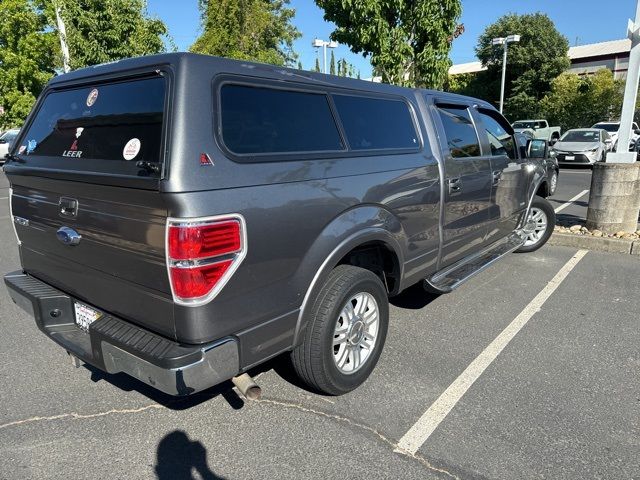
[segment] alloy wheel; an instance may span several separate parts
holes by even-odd
[[[333,339],[333,356],[336,367],[344,374],[351,374],[357,371],[366,363],[375,347],[378,335],[380,314],[376,300],[372,295],[366,292],[361,292],[352,296],[344,305],[336,322]]]

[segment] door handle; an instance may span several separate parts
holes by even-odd
[[[462,191],[462,183],[461,178],[457,177],[458,178],[450,178],[447,180],[448,186],[448,191],[450,196],[459,195]]]
[[[76,217],[77,214],[78,204],[77,200],[70,198],[65,197],[61,197],[59,201],[59,215],[67,217]]]
[[[493,185],[496,186],[498,185],[502,177],[502,170],[496,170],[492,172]]]

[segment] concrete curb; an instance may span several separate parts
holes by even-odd
[[[632,240],[612,238],[595,237],[590,235],[577,235],[554,232],[548,242],[549,245],[560,246],[566,246],[575,248],[614,253],[618,253],[640,255],[640,240]]]

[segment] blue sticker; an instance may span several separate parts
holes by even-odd
[[[29,140],[27,146],[27,152],[28,154],[34,151],[37,146],[37,143],[35,139],[31,139],[33,140]]]

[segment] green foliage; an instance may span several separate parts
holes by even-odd
[[[329,73],[332,75],[336,75],[336,63],[334,53],[332,49],[330,59],[330,69]]]
[[[615,80],[612,72],[606,69],[596,71],[595,75],[581,76],[570,73],[563,73],[552,82],[550,92],[541,100],[540,109],[552,124],[561,126],[563,130],[574,128],[589,127],[597,122],[618,119],[621,113],[624,89],[624,80]]]
[[[303,66],[300,60],[299,62],[298,60],[297,65],[297,69],[302,70],[303,70]]]
[[[149,18],[146,12],[146,3],[142,0],[54,0],[19,0],[0,0],[0,102],[6,112],[0,119],[0,126],[21,125],[47,81],[62,67],[62,58],[55,15],[55,6],[59,7],[66,27],[68,45],[70,53],[70,64],[73,69],[134,56],[156,53],[164,51],[163,35],[167,32],[165,25],[158,19]]]
[[[461,13],[461,0],[428,0],[412,1],[390,0],[315,0],[317,5],[325,11],[324,19],[336,24],[337,28],[331,35],[332,40],[348,45],[354,53],[362,53],[371,58],[371,63],[376,71],[380,73],[384,82],[401,85],[440,88],[445,83],[450,65],[449,54],[452,40],[457,31],[457,21]]]
[[[288,8],[289,0],[200,0],[203,33],[190,48],[192,52],[208,54],[231,58],[250,60],[279,65],[294,65],[297,57],[293,50],[293,43],[301,34],[291,22],[295,14],[295,9]]]
[[[319,72],[321,71],[320,66],[319,60],[316,56],[314,70],[312,71]]]
[[[55,34],[47,28],[45,15],[28,0],[0,0],[0,104],[6,112],[0,118],[0,127],[20,126],[46,82],[54,75],[54,58]]]
[[[163,36],[167,36],[167,28],[161,20],[148,17],[145,0],[54,0],[60,8],[66,29],[71,69],[75,69],[130,57],[159,53],[165,51]],[[47,1],[47,10],[51,25],[55,25],[54,1]]]
[[[511,14],[505,15],[486,28],[480,37],[476,49],[477,56],[488,69],[478,80],[478,84],[471,83],[469,87],[477,92],[484,87],[481,97],[494,103],[499,97],[503,50],[502,46],[494,46],[491,42],[493,38],[504,37],[513,34],[521,35],[521,42],[508,44],[507,72],[505,94],[505,114],[514,119],[535,117],[539,115],[539,102],[550,89],[554,79],[569,67],[570,62],[567,56],[569,46],[567,38],[559,33],[551,19],[546,14],[537,13],[523,15]]]

